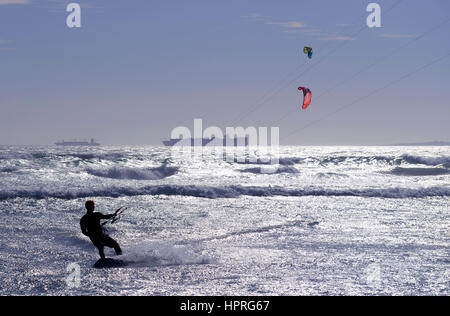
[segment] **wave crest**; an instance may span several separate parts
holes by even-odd
[[[450,174],[450,170],[443,168],[407,168],[397,167],[390,172],[390,173],[395,175],[404,176],[430,176],[445,175]]]
[[[94,176],[105,178],[117,179],[128,180],[157,180],[172,176],[178,172],[178,167],[169,167],[165,165],[156,168],[144,169],[128,167],[118,167],[116,166],[105,169],[94,169],[90,168],[86,169],[87,173]]]
[[[286,166],[282,167],[279,167],[272,170],[268,168],[254,167],[256,168],[250,168],[239,170],[242,172],[257,174],[284,174],[282,173],[296,174],[300,172],[296,169],[297,168]]]
[[[410,164],[419,164],[431,166],[446,165],[450,165],[450,156],[433,157],[411,156],[413,155],[404,154],[406,155],[402,155],[401,159],[406,162]]]
[[[19,171],[20,169],[16,167],[10,166],[8,167],[1,167],[0,169],[0,173],[11,173]]]
[[[340,190],[334,189],[311,188],[299,189],[290,189],[281,187],[245,186],[210,186],[184,185],[154,185],[152,186],[134,187],[112,186],[98,189],[88,190],[66,191],[24,190],[0,191],[0,200],[19,198],[44,199],[49,198],[71,199],[97,197],[114,197],[151,195],[184,196],[213,199],[220,198],[238,198],[242,196],[264,197],[277,196],[295,197],[314,196],[370,197],[389,198],[414,198],[433,197],[437,196],[446,197],[450,196],[450,186],[438,186],[418,188],[408,188],[396,187],[380,189],[374,189],[370,188],[362,189],[344,189]]]

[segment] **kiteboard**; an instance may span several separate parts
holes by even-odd
[[[93,267],[98,269],[102,269],[107,268],[105,269],[112,268],[119,268],[127,266],[129,264],[125,261],[111,258],[107,258],[103,259],[100,259],[95,263]]]

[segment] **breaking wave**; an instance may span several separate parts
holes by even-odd
[[[264,165],[279,164],[285,166],[292,166],[296,164],[300,164],[300,163],[304,162],[305,158],[293,157],[287,157],[283,158],[283,157],[278,159],[278,162],[275,158],[272,162],[270,159],[263,159],[259,158],[249,159],[248,158],[244,161],[238,161],[235,163],[240,164],[247,164]]]
[[[391,198],[416,198],[440,196],[446,197],[450,196],[450,186],[438,186],[418,188],[408,188],[396,187],[380,189],[341,189],[343,190],[331,189],[310,188],[302,189],[292,189],[280,187],[244,186],[224,186],[170,185],[152,185],[154,186],[132,187],[122,187],[112,186],[90,190],[71,190],[61,191],[37,190],[18,190],[0,191],[0,200],[19,198],[44,199],[49,198],[70,199],[96,197],[114,197],[151,195],[184,196],[213,199],[220,198],[237,198],[241,196],[265,197],[276,196],[295,197],[314,196],[368,197]]]
[[[303,163],[305,159],[306,158],[288,157],[286,158],[280,158],[279,160],[279,164],[282,165],[287,166],[291,166],[297,164]]]
[[[319,172],[321,173],[317,173],[316,176],[318,178],[333,178],[335,177],[340,178],[348,178],[349,176],[345,174],[330,172]]]
[[[102,160],[118,160],[123,159],[128,157],[129,156],[123,153],[118,153],[112,152],[114,153],[74,153],[60,154],[57,156],[66,157],[72,157],[77,158],[83,160],[91,160],[95,159]]]
[[[292,166],[297,164],[310,163],[316,163],[320,165],[326,165],[330,164],[335,165],[339,165],[345,163],[370,164],[377,163],[382,163],[390,165],[399,165],[406,164],[434,166],[439,166],[441,165],[447,168],[450,168],[450,156],[431,157],[419,156],[405,154],[401,156],[387,156],[381,155],[367,156],[345,155],[339,156],[317,157],[312,156],[308,157],[280,157],[277,163],[284,166]],[[239,162],[237,163],[244,164],[268,165],[272,162],[266,160],[258,159],[253,160],[248,160],[244,162]],[[276,161],[272,163],[273,165]]]
[[[410,164],[419,164],[431,166],[445,165],[449,166],[450,164],[450,156],[432,157],[428,157],[414,156],[406,154],[400,158],[404,161]]]
[[[397,164],[402,163],[396,157],[392,156],[332,156],[319,159],[319,164],[322,165],[332,164],[337,165],[347,162],[351,162],[361,164],[370,164],[376,162],[376,163]]]
[[[431,166],[437,166],[441,165],[450,164],[450,157],[446,156],[434,157],[416,156],[405,154],[401,156],[358,156],[332,156],[318,159],[313,157],[308,158],[308,160],[317,160],[320,164],[324,165],[329,164],[333,164],[337,165],[346,162],[355,162],[361,164],[379,163],[383,163],[391,165],[414,164],[419,164]]]
[[[295,174],[300,172],[296,169],[297,168],[286,166],[282,167],[279,167],[272,170],[260,167],[250,168],[239,170],[242,172],[257,174],[279,174],[286,173]]]
[[[397,167],[390,172],[390,173],[395,175],[404,176],[430,176],[445,175],[450,174],[450,170],[443,168],[407,168]]]
[[[10,173],[15,172],[20,170],[19,168],[15,167],[4,167],[0,168],[0,173]]]
[[[169,167],[163,164],[162,166],[155,168],[144,169],[127,167],[113,167],[105,169],[92,169],[90,168],[86,170],[88,174],[95,176],[105,178],[117,179],[130,180],[157,180],[172,176],[178,172],[178,167]]]
[[[250,165],[262,165],[279,164],[283,166],[292,166],[307,163],[313,163],[321,165],[329,165],[327,164],[337,165],[347,163],[367,164],[380,163],[399,166],[404,164],[434,166],[442,166],[450,169],[450,156],[446,155],[433,157],[418,155],[404,154],[399,156],[393,155],[335,155],[331,154],[327,156],[313,156],[311,155],[299,157],[294,156],[280,157],[276,160],[271,161],[260,157],[251,157],[247,156],[245,161],[235,163]],[[93,152],[79,151],[74,151],[62,152],[60,151],[46,152],[42,150],[37,150],[30,152],[23,150],[9,150],[0,151],[0,160],[58,160],[67,158],[71,158],[90,161],[95,160],[118,161],[123,161],[129,159],[134,159],[143,161],[155,159],[154,154],[143,154],[138,152],[110,151]]]

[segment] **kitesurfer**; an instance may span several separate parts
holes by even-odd
[[[80,222],[81,230],[84,235],[89,237],[91,241],[98,250],[100,255],[101,259],[105,259],[104,248],[106,246],[114,249],[117,255],[121,255],[122,251],[118,243],[113,239],[104,233],[103,229],[99,220],[106,219],[116,218],[115,217],[121,209],[115,210],[117,211],[113,214],[104,215],[98,212],[94,212],[95,206],[95,202],[90,200],[86,201],[85,205],[87,212],[81,219]]]

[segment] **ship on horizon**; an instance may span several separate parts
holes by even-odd
[[[237,137],[231,138],[223,137],[222,139],[214,137],[210,138],[201,138],[203,139],[189,138],[185,139],[181,138],[172,138],[168,140],[163,140],[162,142],[165,146],[170,147],[177,145],[178,146],[189,146],[193,147],[196,146],[200,146],[204,147],[209,145],[216,146],[227,146],[227,144],[232,144],[233,148],[234,147],[246,146],[245,147],[249,146],[249,138],[247,135],[245,138],[241,138]]]
[[[63,140],[54,144],[57,146],[100,146],[99,142],[98,144],[94,139],[91,139],[90,142],[86,141],[75,141],[77,140],[71,141],[65,141]]]
[[[210,142],[214,140],[214,138],[208,139],[205,138],[201,139],[195,139],[193,138],[187,139],[177,138],[179,139],[174,139],[166,140],[162,141],[165,146],[170,147],[174,146],[180,142],[183,141],[183,144],[186,145],[186,144],[189,146],[196,146],[196,144],[201,144],[201,146],[205,146],[209,144]]]

